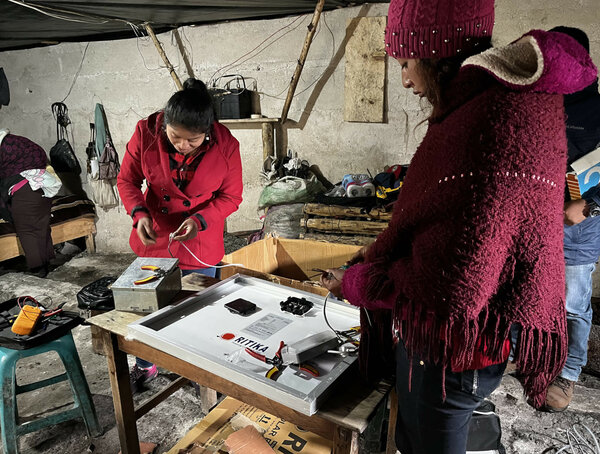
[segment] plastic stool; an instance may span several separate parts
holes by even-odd
[[[71,333],[70,332],[60,338],[38,346],[23,350],[16,350],[0,347],[0,371],[2,400],[0,406],[0,418],[1,434],[4,454],[18,454],[18,437],[22,435],[36,431],[46,427],[77,418],[82,417],[85,423],[88,434],[92,437],[101,435],[102,430],[99,424],[90,392]],[[74,396],[74,406],[68,410],[18,425],[17,395],[61,382],[68,380]],[[56,351],[64,365],[66,372],[60,375],[22,386],[16,384],[16,367],[17,361],[23,358],[38,355],[49,351]]]

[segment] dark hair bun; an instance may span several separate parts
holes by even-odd
[[[184,82],[183,87],[183,89],[186,90],[199,90],[205,92],[207,91],[207,88],[203,81],[193,78],[189,78]]]

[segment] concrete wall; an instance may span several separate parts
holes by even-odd
[[[29,137],[48,150],[55,142],[55,125],[50,109],[52,103],[66,98],[72,123],[73,144],[80,161],[85,163],[85,149],[88,139],[88,123],[93,121],[94,104],[100,101],[104,105],[115,144],[121,156],[138,120],[161,108],[176,88],[150,40],[140,38],[119,41],[65,44],[44,48],[0,53],[0,66],[4,67],[10,82],[12,96],[11,105],[0,110],[0,126]],[[419,100],[401,87],[400,69],[395,61],[388,61],[387,100],[389,106],[387,124],[347,123],[343,121],[344,77],[344,44],[346,21],[354,17],[387,15],[387,4],[374,4],[323,13],[288,117],[301,125],[287,130],[287,147],[312,164],[317,164],[332,182],[339,181],[345,173],[371,171],[374,175],[387,164],[408,163],[426,127],[417,125],[424,117]],[[240,73],[256,80],[263,114],[272,117],[280,117],[288,85],[301,49],[311,15],[271,20],[239,22],[181,29],[196,77],[208,81],[216,74]],[[593,59],[600,63],[600,13],[596,0],[581,0],[568,3],[556,0],[502,0],[496,7],[495,43],[506,44],[531,28],[550,28],[556,25],[574,25],[582,28],[590,35]],[[257,228],[261,225],[256,212],[257,201],[261,191],[260,177],[262,150],[260,129],[248,130],[234,129],[233,133],[241,143],[245,188],[243,205],[228,220],[229,232]],[[130,231],[130,220],[122,207],[106,211],[99,210],[97,244],[99,251],[128,251],[127,239]],[[182,80],[187,77],[184,62],[170,33],[158,36]],[[259,47],[260,53],[253,50],[278,29],[276,34]],[[238,59],[234,66],[223,68]]]

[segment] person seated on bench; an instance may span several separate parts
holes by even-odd
[[[31,273],[40,277],[45,277],[48,272],[48,265],[54,254],[50,225],[51,203],[50,197],[54,196],[60,188],[60,181],[50,172],[46,170],[47,164],[47,157],[44,149],[32,141],[24,137],[12,134],[6,129],[0,129],[0,200],[1,216],[14,224],[15,230],[24,252],[28,268]]]

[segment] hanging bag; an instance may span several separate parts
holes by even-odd
[[[68,140],[68,136],[67,127],[71,122],[68,115],[68,107],[63,103],[54,103],[51,108],[54,116],[57,122],[57,143],[50,149],[50,160],[53,168],[59,173],[63,172],[70,173],[74,173],[78,175],[81,173],[81,168],[76,156]]]
[[[110,136],[107,136],[107,140],[102,154],[98,162],[99,166],[99,179],[113,179],[117,177],[120,170],[120,167],[118,155],[114,147]]]
[[[116,178],[120,169],[119,159],[112,140],[107,121],[105,112],[102,104],[97,103],[95,110],[96,131],[95,146],[95,150],[98,157],[99,171],[98,179],[102,180],[110,180]]]

